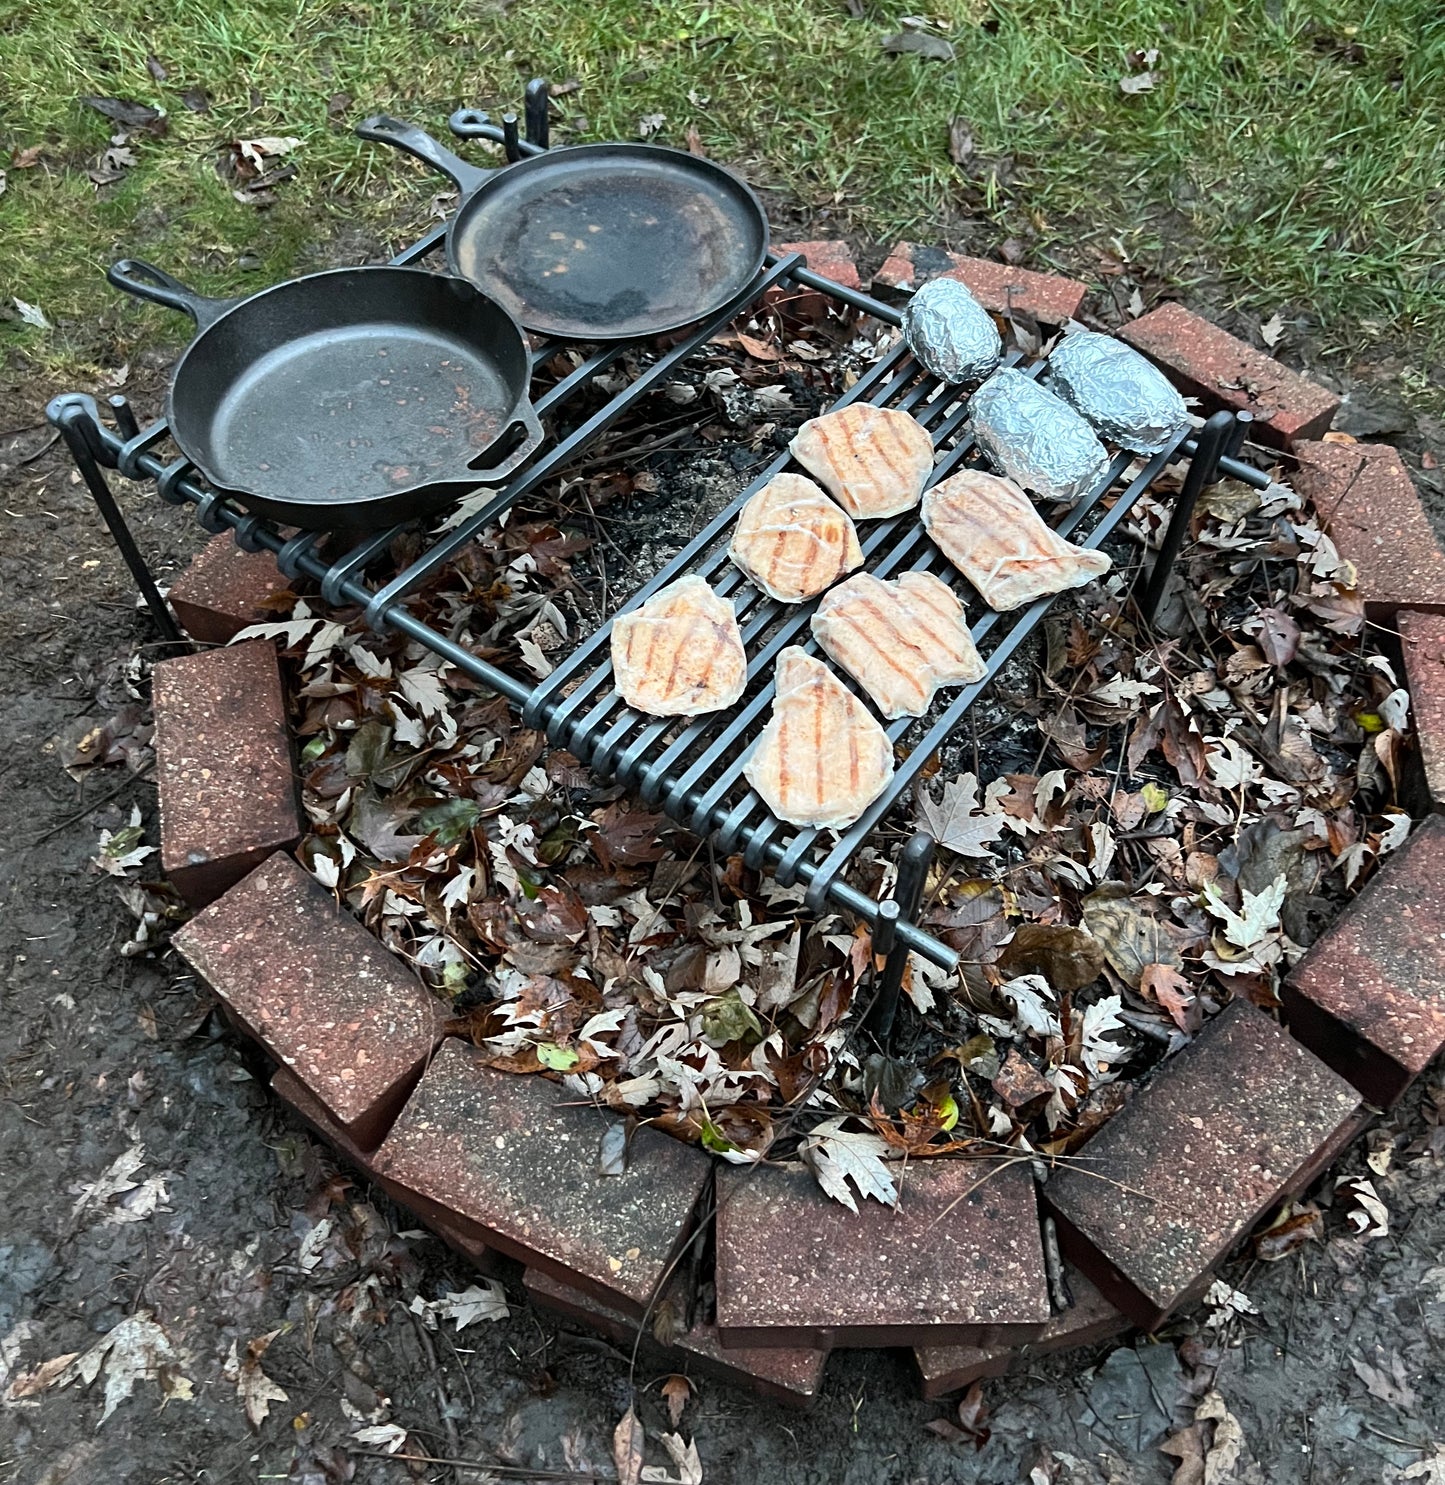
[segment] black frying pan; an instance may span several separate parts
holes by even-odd
[[[747,186],[712,161],[663,146],[605,142],[555,149],[498,169],[481,169],[462,160],[421,129],[378,115],[357,127],[360,137],[393,145],[436,167],[456,184],[463,197],[449,227],[446,245],[450,270],[492,293],[529,331],[571,340],[633,339],[654,336],[695,322],[726,303],[758,274],[768,248],[768,227],[762,206]],[[454,131],[464,136],[482,130],[484,116],[463,109],[451,119]]]
[[[382,265],[331,270],[279,284],[241,300],[206,299],[150,264],[124,259],[109,270],[109,281],[126,292],[191,314],[199,331],[176,365],[168,400],[168,418],[175,443],[213,486],[259,513],[308,530],[381,526],[434,514],[477,486],[501,481],[541,442],[542,428],[528,400],[530,360],[524,333],[506,311],[465,279]]]

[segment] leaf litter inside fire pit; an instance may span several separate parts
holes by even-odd
[[[454,1022],[494,1068],[560,1079],[570,1094],[640,1115],[731,1160],[804,1156],[837,1199],[889,1199],[887,1156],[1011,1158],[1021,1148],[1064,1157],[1121,1105],[1122,1086],[1185,1044],[1232,994],[1273,1006],[1280,976],[1409,825],[1396,801],[1407,702],[1386,659],[1368,652],[1353,575],[1310,510],[1280,484],[1262,494],[1225,480],[1206,493],[1153,634],[1142,629],[1126,595],[1141,543],[1157,541],[1174,487],[1168,475],[1111,542],[1118,580],[1064,598],[925,772],[913,808],[943,844],[925,896],[924,923],[962,956],[955,976],[912,957],[894,1047],[880,1050],[858,1029],[877,985],[867,931],[835,913],[816,920],[802,910],[802,894],[713,851],[526,729],[504,702],[398,635],[373,636],[346,612],[323,623],[300,601],[291,621],[250,631],[277,634],[292,657],[309,831],[300,854],[316,875],[454,1004]],[[537,674],[611,613],[879,350],[839,325],[781,322],[774,311],[712,344],[678,379],[693,396],[652,395],[596,456],[471,545],[413,600],[420,617],[489,660]],[[852,865],[854,883],[873,894],[890,891],[907,808]],[[630,352],[617,377],[637,375],[646,357]]]

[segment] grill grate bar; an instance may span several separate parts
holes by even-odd
[[[469,545],[489,524],[524,495],[566,467],[599,434],[621,418],[639,400],[774,284],[786,278],[802,261],[796,253],[778,260],[716,313],[694,329],[545,454],[528,465],[522,473],[488,502],[373,595],[365,617],[374,629],[382,626],[386,609],[412,591]]]

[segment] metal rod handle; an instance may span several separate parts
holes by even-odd
[[[870,1028],[885,1047],[892,1033],[910,948],[898,931],[901,921],[915,927],[935,846],[933,836],[919,831],[908,841],[900,857],[897,882],[893,898],[879,905],[874,942],[876,950],[887,954],[880,987],[870,1018]],[[884,927],[881,944],[878,929]]]
[[[550,145],[549,84],[545,76],[532,79],[526,86],[524,103],[526,139],[528,143],[544,150]]]

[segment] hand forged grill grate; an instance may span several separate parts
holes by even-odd
[[[605,777],[618,779],[685,826],[787,884],[802,882],[814,913],[831,903],[876,925],[878,947],[894,947],[888,978],[896,983],[907,949],[951,969],[958,956],[911,921],[920,881],[917,850],[905,907],[876,901],[844,880],[850,862],[1048,610],[1048,596],[1010,615],[989,611],[927,536],[916,510],[861,526],[867,571],[883,579],[911,570],[931,572],[953,585],[973,617],[972,632],[987,665],[983,679],[944,696],[925,719],[904,718],[886,725],[900,759],[891,785],[852,827],[840,834],[793,827],[774,819],[742,777],[740,765],[771,713],[773,663],[784,646],[796,643],[817,654],[807,623],[816,603],[781,605],[752,586],[725,555],[733,521],[747,497],[790,462],[784,453],[623,606],[631,609],[683,574],[700,574],[735,605],[748,655],[748,687],[742,702],[725,712],[692,719],[656,720],[630,710],[615,692],[608,655],[611,620],[581,642],[543,683],[527,683],[470,653],[415,617],[404,600],[526,495],[588,454],[598,437],[771,287],[788,283],[810,288],[896,327],[896,310],[808,271],[799,255],[770,255],[765,269],[736,299],[659,355],[598,410],[576,422],[574,398],[634,346],[612,345],[595,350],[558,383],[534,398],[537,412],[554,431],[554,441],[487,502],[388,581],[372,587],[366,572],[383,561],[402,527],[376,533],[330,561],[316,532],[287,538],[272,524],[211,492],[186,460],[160,457],[169,431],[164,419],[141,431],[125,398],[110,398],[114,432],[89,396],[66,393],[48,409],[164,633],[180,637],[109,488],[104,469],[156,483],[163,500],[194,504],[198,520],[211,532],[230,530],[242,548],[271,551],[285,576],[314,578],[327,605],[360,604],[370,627],[404,632],[520,708],[525,721]],[[1193,459],[1143,605],[1151,613],[1199,489],[1221,470],[1262,488],[1269,478],[1237,458],[1245,421],[1221,414],[1142,464],[1118,454],[1098,487],[1058,519],[1057,530],[1086,547],[1103,545],[1167,464],[1182,456]],[[939,455],[930,483],[980,459],[964,430],[968,399],[924,373],[899,341],[833,405],[861,400],[909,411],[930,432]],[[418,264],[440,248],[445,228],[438,226],[392,261]],[[553,342],[535,350],[534,370],[558,348]],[[1040,362],[1020,369],[1037,376]]]

